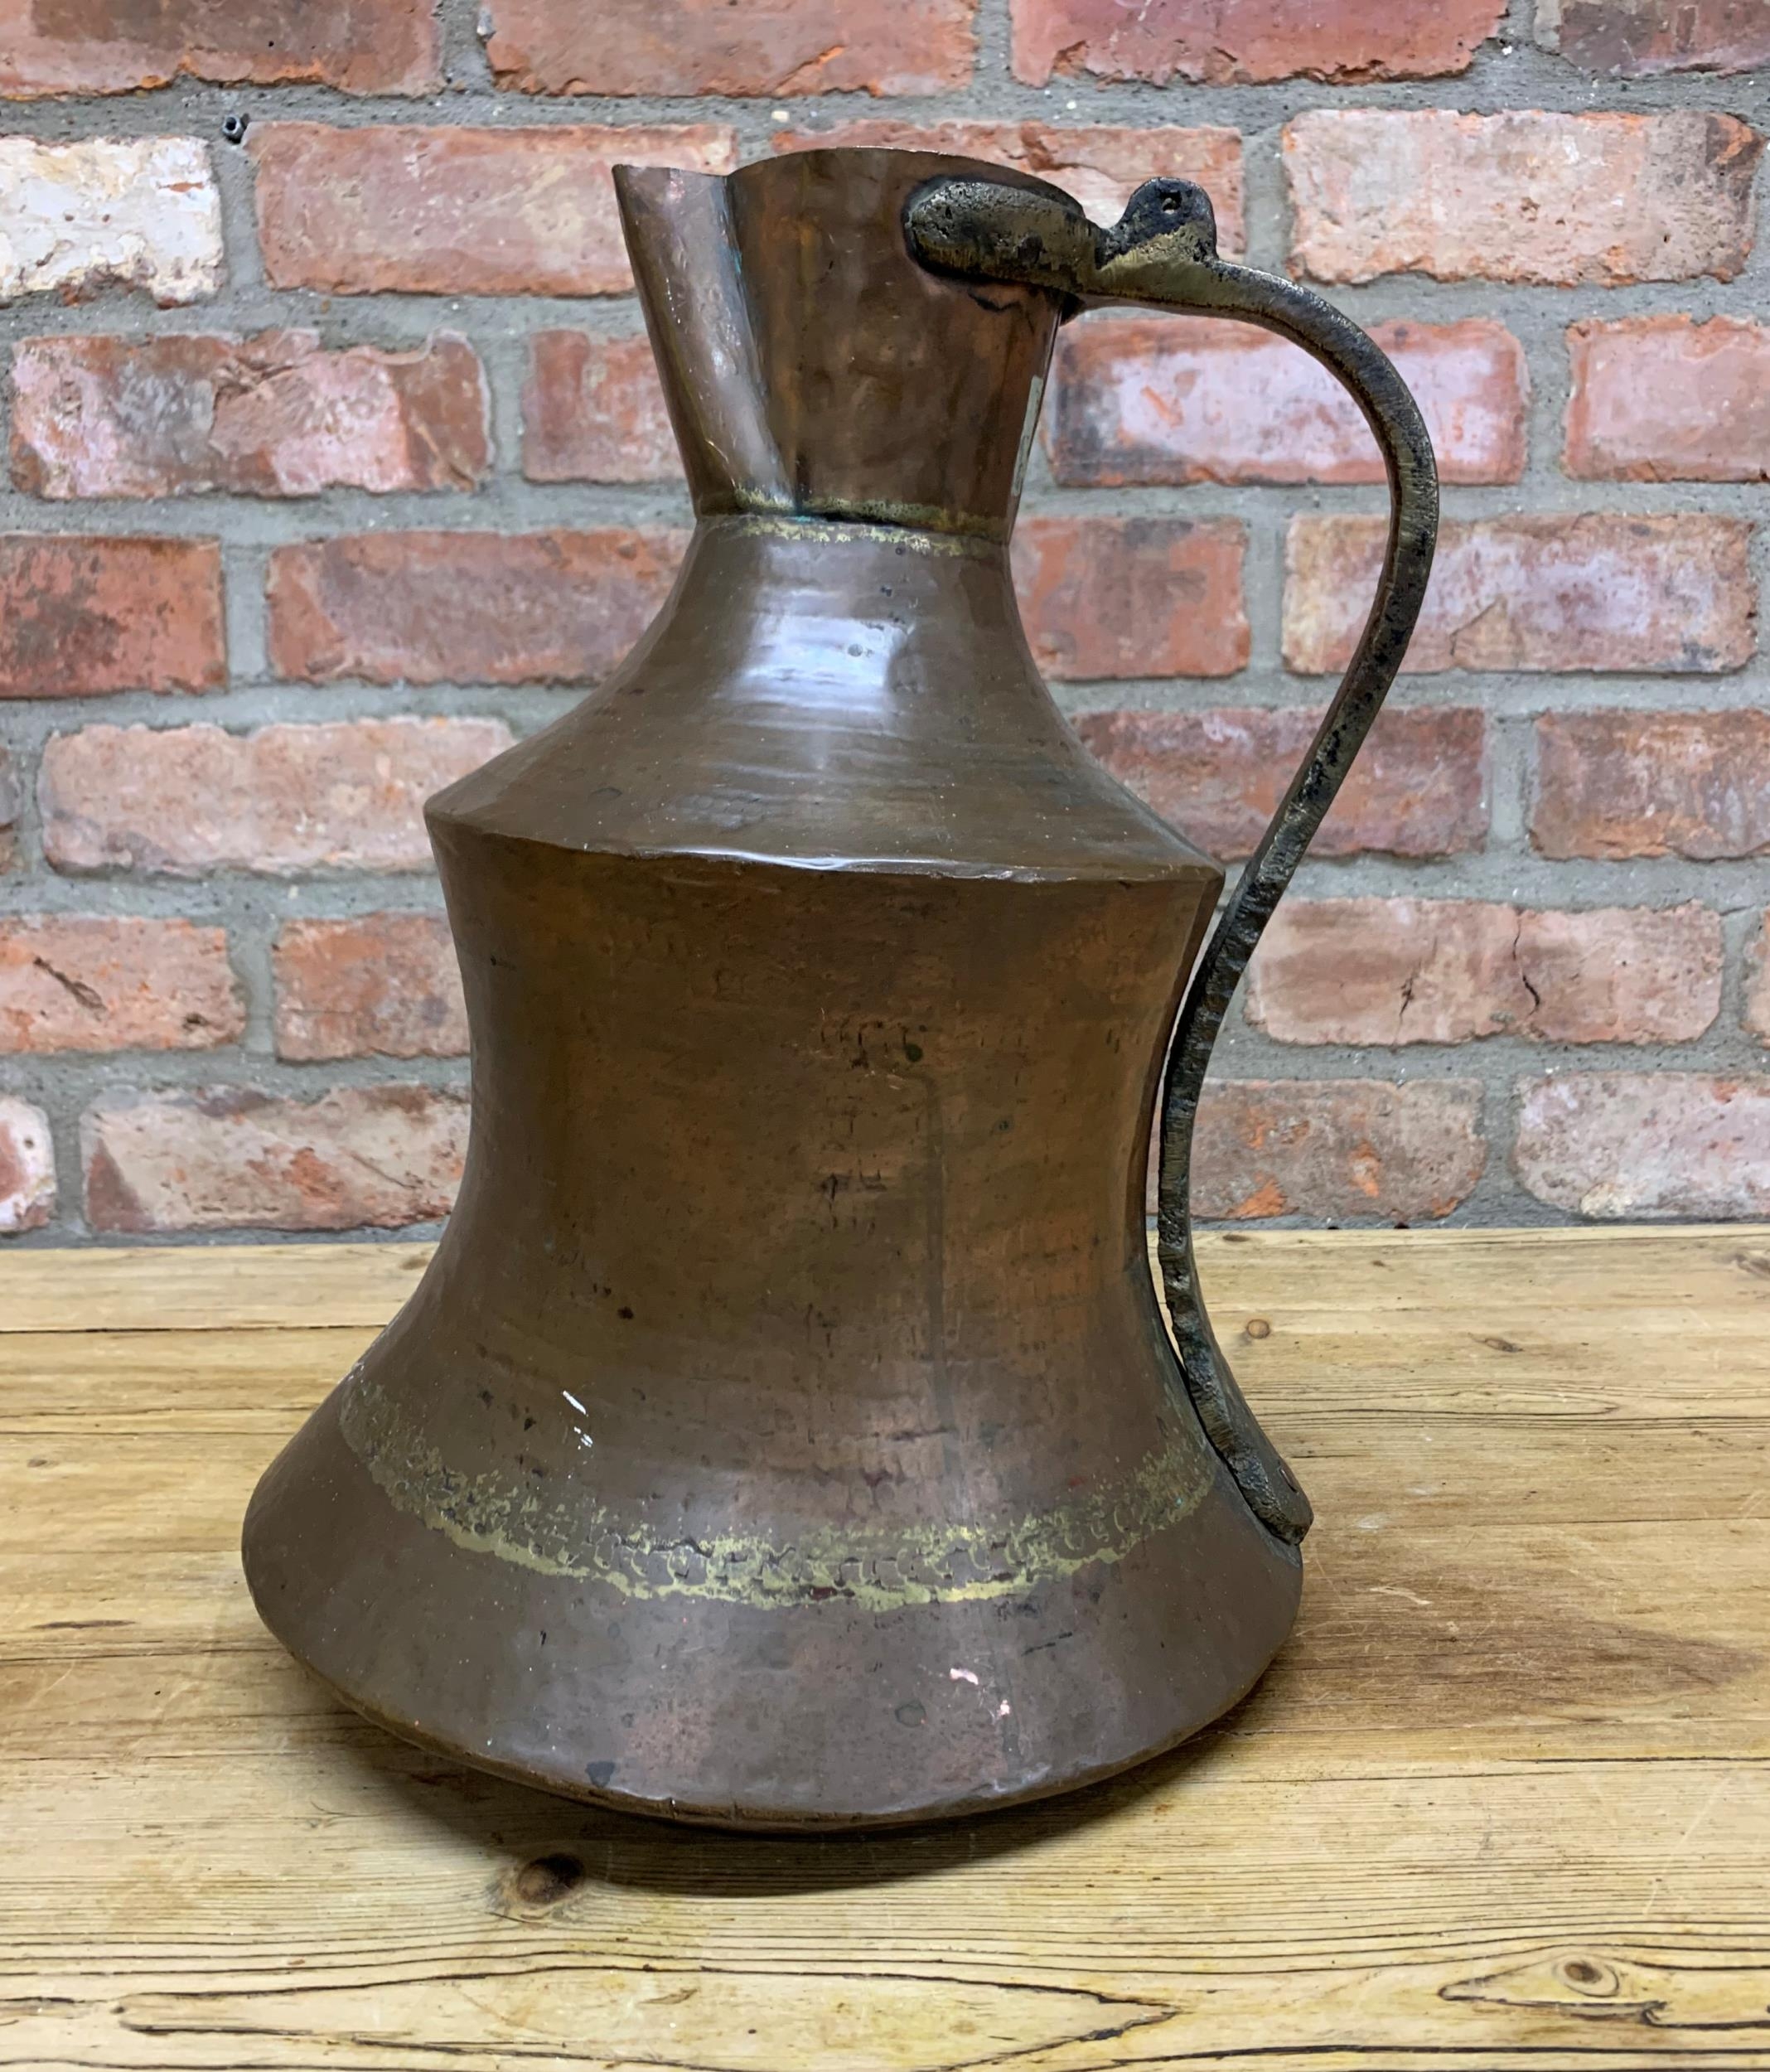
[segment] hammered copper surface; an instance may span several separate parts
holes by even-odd
[[[1050,701],[1020,632],[1005,549],[1054,332],[1088,289],[955,272],[950,252],[912,251],[917,205],[953,182],[1075,213],[1057,191],[997,169],[912,152],[824,152],[752,166],[731,178],[622,170],[621,201],[699,520],[675,593],[624,666],[572,714],[433,800],[428,811],[473,1029],[473,1135],[458,1208],[413,1298],[264,1478],[246,1522],[248,1578],[273,1630],[354,1705],[412,1738],[569,1795],[731,1825],[858,1827],[953,1813],[1065,1789],[1167,1746],[1233,1703],[1270,1659],[1294,1615],[1301,1525],[1240,1399],[1182,1369],[1163,1326],[1144,1249],[1146,1150],[1170,1038],[1222,874],[1093,763]]]

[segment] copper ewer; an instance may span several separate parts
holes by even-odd
[[[245,1571],[268,1626],[348,1702],[406,1737],[571,1797],[730,1826],[854,1828],[957,1813],[1078,1786],[1175,1743],[1231,1705],[1263,1672],[1294,1617],[1308,1505],[1240,1397],[1194,1290],[1187,1202],[1191,1124],[1207,1056],[1234,986],[1391,680],[1420,603],[1436,522],[1430,448],[1411,398],[1365,334],[1305,289],[1219,260],[1207,200],[1182,181],[1151,182],[1105,231],[1058,190],[999,167],[914,152],[828,150],[754,163],[730,177],[621,168],[620,206],[699,520],[675,593],[622,668],[570,714],[438,795],[428,810],[472,1025],[473,1134],[458,1208],[412,1299],[264,1476],[244,1523]],[[1386,454],[1394,518],[1371,621],[1302,769],[1195,966],[1223,874],[1089,759],[1039,680],[1016,615],[1006,545],[1056,329],[1081,307],[1113,301],[1240,317],[1297,340],[1353,391]],[[1158,1247],[1172,1341],[1145,1260],[1144,1161],[1157,1096],[1163,1101]]]

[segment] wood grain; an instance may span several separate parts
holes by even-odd
[[[776,1840],[671,1830],[544,1799],[396,1745],[337,1706],[263,1634],[239,1582],[234,1538],[255,1474],[409,1288],[424,1248],[396,1245],[13,1254],[0,1272],[0,2066],[338,2072],[665,2067],[680,2072],[1104,2072],[1120,2066],[1378,2072],[1770,2069],[1770,1232],[1253,1234],[1207,1240],[1202,1266],[1226,1348],[1319,1508],[1299,1628],[1262,1687],[1226,1721],[1171,1758],[1074,1799],[897,1837]]]

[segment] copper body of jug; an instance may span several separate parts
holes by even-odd
[[[1364,335],[1307,292],[1216,259],[1208,202],[1183,182],[1153,182],[1107,232],[1054,188],[997,167],[916,152],[828,150],[776,157],[726,178],[623,168],[617,178],[628,239],[699,520],[675,593],[621,669],[568,716],[438,796],[428,810],[472,1026],[472,1135],[459,1205],[411,1300],[263,1478],[244,1527],[249,1582],[272,1630],[346,1700],[398,1732],[475,1765],[583,1799],[738,1827],[863,1827],[972,1810],[1076,1786],[1173,1744],[1234,1703],[1269,1662],[1294,1616],[1308,1505],[1237,1393],[1193,1290],[1186,1203],[1191,1118],[1210,1044],[1247,956],[1388,685],[1419,604],[1436,515],[1430,450],[1406,391]],[[1055,331],[1080,307],[1116,300],[1216,310],[1297,338],[1357,393],[1387,456],[1395,522],[1371,627],[1313,750],[1197,964],[1223,874],[1089,759],[1038,680],[1017,617],[1006,545]],[[1159,1251],[1172,1339],[1146,1263],[1146,1146],[1163,1101]]]

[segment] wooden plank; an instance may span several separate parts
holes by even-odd
[[[557,1945],[509,1931],[568,1926],[588,1949],[645,1963],[742,1958],[754,1966],[960,1969],[999,1970],[1005,1952],[1062,1974],[1105,1974],[1121,1992],[1145,1978],[1311,1944],[1322,1953],[1417,1954],[1468,1924],[1472,1895],[1487,1895],[1480,1934],[1501,1950],[1646,1906],[1672,1876],[1718,1921],[1750,1888],[1734,1884],[1767,1832],[1761,1775],[1719,1762],[1666,1764],[1649,1805],[1630,1810],[1626,1841],[1594,1814],[1615,1805],[1616,1781],[1600,1765],[1448,1775],[1274,1778],[1250,1772],[1246,1750],[1218,1740],[1076,1802],[890,1844],[796,1842],[668,1833],[453,1772],[412,1750],[298,1747],[227,1765],[203,1805],[177,1765],[95,1776],[84,1765],[47,1764],[22,1782],[17,1810],[34,1836],[56,1823],[57,1872],[79,1875],[78,1915],[29,1918],[17,1887],[0,1893],[3,1932],[36,1965],[65,1946],[77,1973],[93,1951],[112,1953],[123,1972],[262,1972],[270,1985],[287,1955],[347,1970],[358,1958],[424,1975],[480,1936],[513,1956]],[[520,1872],[553,1849],[578,1855],[583,1876],[562,1868],[550,1886]],[[1071,1912],[1061,1944],[1052,1916],[1084,1876],[1098,1879],[1093,1905]],[[1364,1876],[1347,1876],[1352,1855],[1333,1823],[1357,1818]],[[1555,1884],[1567,1866],[1617,1875],[1608,1888]],[[144,1879],[162,1897],[152,1919],[140,1906]],[[1748,1917],[1727,1938],[1745,1950],[1755,1925]],[[285,1876],[299,1882],[307,1903],[278,1888]]]
[[[38,1323],[10,1332],[0,1372],[0,2066],[533,2072],[539,2065],[705,2072],[1104,2072],[1114,2068],[1635,2072],[1669,2065],[1770,2072],[1770,1376],[1763,1232],[1229,1235],[1207,1251],[1212,1295],[1248,1391],[1301,1467],[1320,1510],[1297,1635],[1250,1702],[1187,1748],[1089,1794],[953,1828],[870,1840],[741,1838],[679,1831],[568,1806],[403,1748],[342,1710],[270,1644],[250,1612],[233,1547],[255,1473],[409,1284],[332,1246],[135,1256],[188,1259],[167,1310],[144,1317],[145,1280],[88,1283],[93,1333],[44,1329],[73,1307],[35,1266]]]
[[[1612,1422],[1657,1421],[1688,1426],[1770,1416],[1770,1305],[1758,1333],[1700,1342],[1643,1308],[1628,1312],[1627,1355],[1569,1318],[1512,1320],[1513,1339],[1453,1327],[1435,1331],[1411,1318],[1323,1329],[1278,1302],[1265,1302],[1267,1333],[1256,1339],[1226,1328],[1222,1340],[1243,1384],[1279,1425],[1315,1416],[1442,1416],[1580,1424],[1593,1437]],[[289,1431],[372,1341],[375,1328],[359,1324],[333,1329],[268,1329],[231,1334],[174,1331],[15,1334],[0,1339],[0,1432],[46,1434],[65,1430]]]
[[[1707,1761],[1755,1765],[1762,1776],[1770,1754],[1770,1722],[1755,1672],[1718,1691],[1698,1682],[1710,1642],[1693,1645],[1668,1669],[1661,1649],[1607,1666],[1608,1687],[1569,1697],[1577,1664],[1535,1691],[1522,1685],[1524,1662],[1497,1692],[1478,1692],[1477,1657],[1444,1679],[1440,1706],[1397,1690],[1404,1678],[1433,1667],[1405,1633],[1392,1662],[1366,1666],[1363,1684],[1331,1691],[1321,1681],[1352,1658],[1353,1621],[1313,1634],[1305,1629],[1251,1697],[1211,1736],[1235,1744],[1237,1774],[1252,1783],[1521,1774],[1584,1764],[1596,1768]],[[56,1648],[0,1661],[0,1755],[10,1767],[9,1793],[32,1765],[69,1766],[93,1773],[184,1768],[187,1791],[220,1766],[273,1767],[297,1745],[346,1753],[343,1764],[395,1762],[397,1745],[338,1702],[271,1642],[249,1611],[229,1604],[219,1579],[202,1628],[191,1618],[182,1638],[143,1628],[58,1632]],[[433,1757],[427,1768],[448,1772],[465,1790],[467,1774]]]
[[[0,1629],[0,1665],[50,1663],[64,1673],[68,1665],[94,1658],[152,1658],[167,1654],[191,1655],[242,1648],[263,1652],[274,1644],[242,1607],[236,1529],[224,1540],[199,1547],[139,1547],[109,1561],[63,1545],[22,1558],[0,1558],[0,1582],[7,1614]]]
[[[388,1243],[133,1247],[26,1250],[0,1257],[0,1333],[125,1329],[239,1330],[307,1324],[320,1315],[333,1324],[380,1327],[403,1302],[435,1249],[431,1244]]]
[[[1504,1516],[1512,1523],[1583,1525],[1770,1517],[1763,1421],[1742,1417],[1540,1416],[1531,1414],[1335,1410],[1311,1401],[1307,1390],[1265,1389],[1258,1405],[1331,1524],[1369,1515],[1445,1530],[1492,1523],[1495,1501],[1489,1484],[1495,1449],[1502,1449],[1509,1477]],[[72,1400],[53,1417],[31,1407],[0,1421],[0,1484],[15,1515],[0,1535],[60,1531],[60,1511],[76,1490],[90,1504],[93,1532],[159,1532],[146,1499],[157,1489],[218,1518],[239,1513],[256,1477],[345,1364],[322,1353],[298,1402],[154,1408]],[[230,1396],[250,1386],[249,1377],[229,1385]],[[206,1455],[200,1472],[192,1467],[197,1443]]]
[[[467,2062],[910,2069],[999,2064],[1064,2072],[1106,2066],[1320,2063],[1325,2045],[1385,2072],[1415,2050],[1473,2064],[1763,2064],[1764,1882],[1770,1818],[1762,1772],[1733,1763],[1655,1764],[1642,1797],[1605,1763],[1482,1774],[1271,1779],[1221,1740],[1071,1803],[883,1844],[660,1835],[393,1751],[284,1747],[272,1760],[211,1765],[201,1798],[193,1765],[36,1766],[12,1789],[19,1841],[46,1846],[29,1885],[0,1888],[14,2021],[0,2038],[13,2064],[362,2067]]]
[[[1287,1734],[1365,1732],[1433,1756],[1474,1747],[1500,1760],[1601,1752],[1618,1758],[1729,1750],[1770,1759],[1770,1605],[1716,1579],[1770,1576],[1770,1518],[1654,1521],[1608,1528],[1458,1518],[1442,1527],[1400,1512],[1366,1514],[1334,1503],[1330,1482],[1323,1524],[1311,1541],[1303,1615],[1270,1677],[1262,1721],[1281,1719]],[[21,1759],[31,1750],[51,1674],[86,1658],[264,1651],[270,1646],[248,1604],[232,1552],[250,1475],[223,1490],[211,1481],[180,1503],[164,1457],[125,1479],[125,1496],[91,1505],[92,1477],[70,1475],[57,1489],[54,1509],[85,1512],[80,1552],[33,1550],[51,1506],[22,1513],[4,1502],[1,1551],[14,1613],[0,1632],[0,1679],[19,1727],[0,1731],[0,1751]]]
[[[377,1327],[357,1324],[337,1329],[248,1329],[235,1333],[169,1330],[20,1333],[0,1336],[0,1435],[35,1440],[77,1434],[264,1434],[259,1447],[266,1454],[289,1434],[372,1341]]]
[[[1770,1574],[1770,1520],[1642,1525],[1595,1537],[1589,1528],[1366,1529],[1348,1518],[1311,1556],[1303,1612],[1292,1639],[1236,1729],[1242,1735],[1363,1736],[1419,1762],[1563,1760],[1597,1755],[1617,1760],[1721,1753],[1770,1761],[1770,1615],[1749,1590],[1715,1592],[1714,1577]],[[14,1762],[88,1745],[99,1753],[128,1711],[129,1658],[269,1656],[273,1646],[252,1613],[230,1551],[240,1506],[212,1520],[215,1545],[192,1545],[197,1525],[181,1523],[161,1547],[141,1542],[81,1554],[5,1555],[15,1615],[0,1637],[0,1755]],[[87,1661],[123,1665],[101,1673],[71,1668]],[[148,1724],[137,1723],[136,1745],[155,1746]]]
[[[1211,1232],[1200,1239],[1201,1271],[1211,1304],[1240,1305],[1243,1288],[1269,1300],[1284,1294],[1297,1310],[1324,1310],[1365,1322],[1410,1309],[1448,1317],[1474,1310],[1498,1325],[1515,1306],[1562,1312],[1621,1302],[1665,1308],[1685,1316],[1691,1328],[1735,1298],[1742,1282],[1770,1297],[1770,1226],[1733,1225],[1616,1230],[1564,1228],[1492,1231]],[[0,1332],[130,1329],[226,1330],[304,1326],[322,1315],[332,1325],[381,1325],[402,1302],[434,1247],[393,1243],[25,1249],[0,1256]]]

